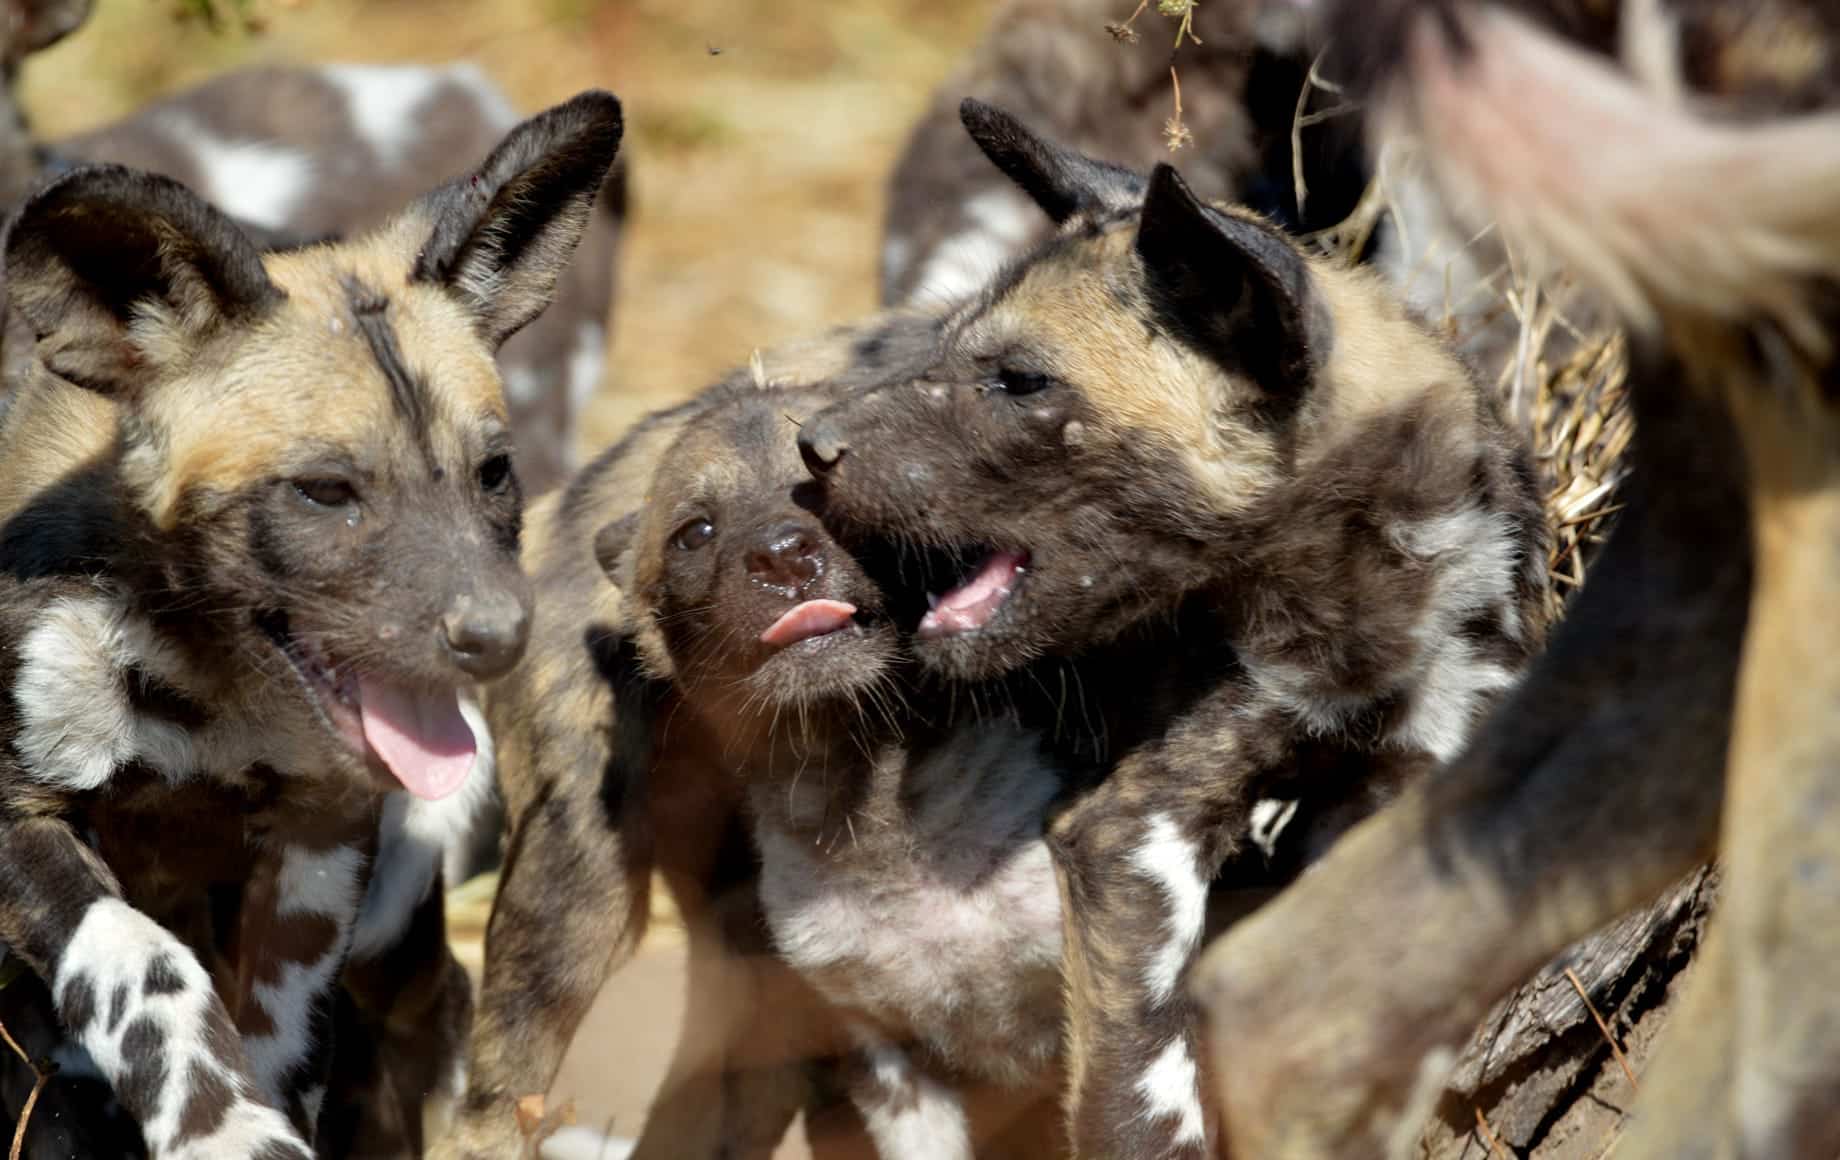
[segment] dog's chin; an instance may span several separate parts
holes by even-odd
[[[898,656],[897,632],[887,620],[869,620],[803,639],[770,651],[746,677],[747,685],[763,705],[789,708],[827,703],[848,704],[860,700],[890,677]]]

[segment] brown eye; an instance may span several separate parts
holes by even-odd
[[[358,497],[354,487],[347,481],[334,477],[294,479],[292,484],[297,494],[311,506],[326,508],[340,508],[355,503]]]
[[[478,478],[482,489],[490,493],[501,492],[508,484],[511,477],[511,462],[508,455],[498,454],[490,457],[483,461],[478,469]]]
[[[673,542],[680,550],[693,551],[705,545],[713,538],[715,531],[714,525],[706,519],[698,518],[683,525],[674,535]]]

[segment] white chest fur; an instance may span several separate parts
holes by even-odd
[[[1045,808],[1060,786],[1056,771],[1041,758],[1034,736],[995,722],[962,730],[926,753],[879,766],[872,775],[883,782],[842,836],[817,842],[774,824],[755,825],[763,862],[762,896],[771,932],[782,955],[829,1000],[865,1018],[890,1037],[909,1040],[947,1065],[1003,1082],[1020,1083],[1040,1076],[1057,1055],[1061,1032],[1059,892],[1042,832]]]

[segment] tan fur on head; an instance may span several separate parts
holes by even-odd
[[[1393,113],[1416,119],[1447,189],[1600,287],[1635,326],[1653,330],[1678,311],[1732,322],[1767,315],[1811,354],[1825,355],[1831,341],[1808,308],[1807,281],[1840,267],[1840,114],[1821,114],[1745,126],[1713,122],[1677,100],[1651,52],[1634,56],[1661,91],[1642,87],[1601,58],[1554,38],[1506,11],[1486,6],[1466,18],[1467,52],[1454,52],[1429,17],[1420,19],[1410,42],[1412,88]]]
[[[448,292],[406,278],[414,253],[408,231],[394,228],[355,246],[323,247],[269,257],[264,265],[288,299],[263,325],[258,341],[243,344],[240,357],[226,367],[214,347],[188,348],[188,330],[150,312],[137,319],[133,336],[149,362],[173,375],[140,408],[145,419],[165,434],[158,447],[143,447],[124,464],[124,474],[158,528],[172,527],[181,497],[198,491],[228,495],[322,449],[302,442],[300,433],[310,431],[322,442],[353,448],[381,440],[391,460],[417,454],[391,412],[390,392],[381,382],[382,372],[355,322],[345,285],[351,278],[389,297],[389,313],[409,368],[425,382],[438,413],[426,433],[444,462],[462,455],[454,433],[484,419],[508,422],[495,365],[482,343],[452,341],[450,336],[470,334],[472,321]],[[233,400],[239,420],[234,426],[223,423],[224,406]]]

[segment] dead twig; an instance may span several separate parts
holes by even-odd
[[[40,1069],[5,1027],[4,1023],[0,1023],[0,1036],[9,1048],[33,1071],[35,1082],[24,1104],[16,1127],[9,1153],[9,1160],[21,1160],[25,1138],[37,1100],[52,1073]]]
[[[1192,142],[1192,135],[1183,121],[1180,85],[1176,70],[1172,64],[1170,71],[1174,96],[1174,111],[1172,116],[1166,123],[1164,128],[1165,140],[1170,151],[1175,152]]]
[[[1478,1130],[1489,1148],[1492,1155],[1503,1160],[1512,1160],[1512,1156],[1493,1131],[1480,1107],[1474,1109]]]
[[[1636,1076],[1624,1053],[1612,1035],[1610,1029],[1590,998],[1578,976],[1572,968],[1567,967],[1563,973],[1574,988],[1600,1030],[1614,1057],[1629,1081],[1633,1091],[1639,1092],[1640,1086]]]

